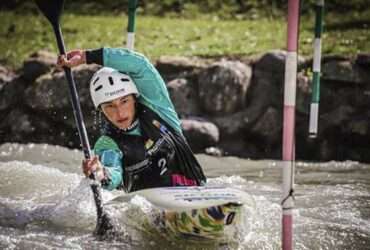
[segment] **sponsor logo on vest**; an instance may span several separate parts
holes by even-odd
[[[160,147],[165,141],[163,137],[159,139],[155,142],[155,143],[153,147],[149,150],[148,149],[147,154],[151,156],[152,155],[156,153],[157,153],[157,152],[160,148]]]
[[[150,139],[148,139],[145,143],[145,148],[148,149],[154,144],[154,143],[155,142]]]

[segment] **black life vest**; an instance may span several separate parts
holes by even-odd
[[[184,185],[201,185],[206,182],[206,178],[199,163],[195,157],[183,135],[176,131],[170,126],[153,111],[149,108],[142,104],[138,103],[136,109],[136,116],[138,119],[142,135],[130,135],[116,128],[115,126],[108,122],[105,130],[105,134],[115,140],[123,154],[123,163],[124,167],[122,188],[124,188],[126,192],[130,192],[142,189],[167,186]]]

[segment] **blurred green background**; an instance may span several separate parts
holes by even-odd
[[[246,56],[259,54],[272,49],[284,49],[286,42],[286,24],[287,2],[280,0],[276,1],[258,0],[245,1],[227,0],[201,0],[197,1],[183,0],[152,0],[150,1],[138,1],[136,36],[136,50],[143,53],[153,60],[163,55],[202,56],[206,57],[225,56]],[[65,0],[65,10],[62,21],[62,27],[67,48],[94,48],[103,46],[114,47],[124,46],[126,35],[128,0],[107,1],[109,0],[93,1],[81,0],[73,1]],[[19,67],[25,58],[37,50],[44,49],[56,51],[54,38],[50,26],[45,19],[39,14],[33,1],[8,0],[0,2],[0,63],[13,67]],[[325,3],[325,23],[323,39],[323,53],[350,56],[362,52],[370,52],[370,4],[368,0],[356,0],[348,1],[332,0]],[[312,48],[314,24],[314,1],[301,1],[300,40],[299,54],[311,57],[313,52]]]

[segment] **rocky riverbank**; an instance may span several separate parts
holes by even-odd
[[[228,58],[210,59],[175,57],[162,57],[154,64],[166,81],[171,97],[182,120],[185,135],[188,139],[194,151],[220,155],[232,155],[255,159],[264,158],[281,159],[285,55],[285,51],[271,51],[265,54],[251,58]],[[297,84],[296,137],[296,159],[319,161],[336,160],[351,160],[370,162],[370,54],[360,54],[351,58],[327,55],[323,57],[319,127],[318,138],[308,139],[308,126],[311,92],[312,59],[299,58],[299,71]],[[69,99],[67,84],[64,78],[64,73],[55,69],[56,55],[48,52],[39,51],[26,60],[20,69],[12,70],[0,65],[0,142],[41,142],[79,148],[79,140]],[[89,95],[88,83],[91,76],[98,69],[97,65],[84,65],[73,70],[89,135],[93,143],[99,133],[99,114],[95,114]]]

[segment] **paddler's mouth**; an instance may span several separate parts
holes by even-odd
[[[122,124],[126,123],[127,121],[128,123],[129,118],[125,118],[117,120],[117,123]]]
[[[124,118],[118,119],[116,121],[117,126],[121,129],[127,129],[131,124],[130,125],[130,121],[129,117]]]

